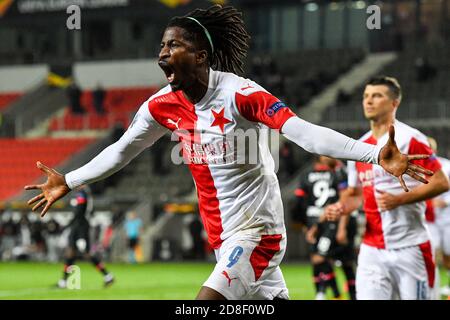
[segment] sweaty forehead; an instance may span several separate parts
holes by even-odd
[[[186,30],[180,27],[168,27],[164,32],[162,39],[162,42],[166,42],[172,40],[176,40],[181,42],[190,43],[191,45],[191,42],[187,40],[186,35]]]

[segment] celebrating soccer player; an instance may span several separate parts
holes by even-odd
[[[29,186],[25,189],[39,189],[43,192],[30,200],[34,211],[43,206],[41,215],[45,214],[53,203],[78,186],[106,178],[119,170],[170,130],[178,135],[183,146],[183,154],[195,181],[199,202],[199,210],[210,244],[215,250],[217,261],[216,267],[199,292],[197,299],[241,299],[245,298],[268,299],[288,299],[288,292],[280,267],[286,248],[286,233],[281,195],[267,140],[261,139],[257,148],[258,155],[256,163],[245,162],[234,156],[240,152],[233,147],[234,133],[252,130],[259,135],[264,128],[277,129],[289,139],[308,151],[333,157],[378,164],[403,182],[402,174],[427,182],[415,172],[432,173],[410,163],[411,159],[423,159],[426,155],[408,156],[400,153],[392,138],[384,147],[357,141],[329,129],[314,125],[299,118],[282,102],[251,80],[240,77],[235,73],[242,72],[243,59],[246,55],[249,37],[239,12],[235,8],[216,5],[204,10],[198,9],[184,16],[171,19],[162,37],[158,63],[170,83],[142,104],[130,126],[119,141],[108,147],[83,167],[63,175],[40,164],[40,168],[49,176],[45,184]]]

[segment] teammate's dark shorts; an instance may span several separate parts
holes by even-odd
[[[69,235],[69,246],[73,249],[80,254],[89,253],[90,249],[89,225],[77,225],[72,227],[71,226],[71,231]]]
[[[319,225],[316,243],[309,245],[310,254],[317,254],[329,258],[343,262],[349,261],[353,261],[355,258],[354,239],[357,231],[356,221],[355,217],[351,217],[347,229],[348,245],[339,245],[336,240],[337,226],[336,224],[324,222]]]
[[[330,223],[326,222],[318,224],[318,231],[316,237],[317,241],[313,244],[309,244],[309,248],[310,254],[317,254],[328,258],[336,245],[336,230],[337,228],[336,223]]]
[[[139,243],[139,239],[137,238],[129,238],[128,243],[128,245],[130,249],[134,249],[138,244]]]
[[[339,245],[338,243],[331,254],[331,258],[341,261],[342,263],[349,262],[353,262],[356,258],[355,245],[354,240],[355,242],[355,237],[357,233],[357,221],[355,217],[351,217],[347,226],[347,233],[348,245]]]

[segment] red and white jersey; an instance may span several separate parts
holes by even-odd
[[[450,224],[450,191],[448,191],[444,193],[439,195],[438,198],[439,198],[446,202],[447,206],[443,208],[435,208],[434,210],[436,219],[439,224]],[[450,179],[450,160],[445,158],[439,157],[438,158],[442,166],[442,169],[445,175]]]
[[[363,208],[366,215],[366,229],[363,239],[363,243],[375,247],[385,249],[396,249],[420,244],[428,241],[429,237],[424,224],[425,201],[401,206],[389,211],[379,211],[376,201],[377,190],[383,191],[393,194],[398,194],[404,192],[397,178],[386,172],[381,166],[365,163],[348,161],[348,181],[349,187],[362,187],[364,202]],[[412,162],[433,171],[438,171],[442,167],[430,148],[425,135],[417,130],[399,121],[395,121],[395,139],[400,152],[407,154],[431,154],[430,158],[423,160],[415,160]],[[370,131],[358,140],[372,144],[382,146],[388,141],[388,132],[377,141]],[[407,175],[403,175],[405,182],[410,189],[417,187],[421,184]]]
[[[235,133],[242,129],[242,134],[249,129],[254,129],[252,134],[262,135],[261,129],[280,129],[287,120],[295,114],[281,102],[253,81],[239,77],[231,73],[210,70],[208,89],[203,99],[194,105],[185,98],[182,91],[172,92],[170,86],[166,86],[144,103],[137,114],[146,118],[147,127],[155,127],[155,133],[165,128],[173,132],[179,137],[183,150],[183,156],[189,166],[197,189],[200,214],[212,248],[218,248],[224,240],[237,232],[245,232],[265,234],[276,234],[285,233],[284,214],[280,191],[267,139],[260,139],[256,163],[242,162],[232,141]]]

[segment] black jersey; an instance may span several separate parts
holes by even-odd
[[[74,208],[72,221],[70,222],[70,226],[89,226],[89,219],[92,213],[92,199],[89,191],[84,188],[79,190],[75,193],[73,198],[71,199],[71,203]]]
[[[92,214],[93,203],[91,195],[89,189],[85,188],[79,190],[75,193],[73,198],[71,199],[71,203],[74,208],[74,214],[72,219],[69,225],[70,229],[69,240],[69,246],[71,247],[79,253],[89,253],[90,249],[90,229],[89,220]]]
[[[315,164],[302,172],[299,185],[295,192],[297,199],[297,204],[295,209],[294,218],[305,224],[308,228],[317,223],[318,219],[323,212],[324,207],[329,204],[337,202],[339,199],[339,190],[345,189],[347,186],[347,175],[344,167],[342,166],[334,170],[325,165]]]

